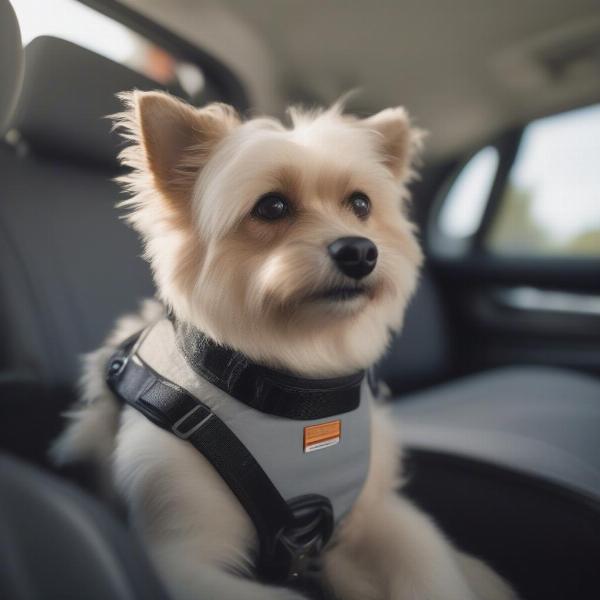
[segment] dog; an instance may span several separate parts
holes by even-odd
[[[124,499],[132,525],[145,544],[167,589],[175,600],[220,599],[293,600],[307,597],[301,589],[255,578],[257,531],[250,516],[209,460],[186,440],[160,428],[132,406],[121,404],[107,384],[106,369],[123,340],[156,324],[168,336],[172,321],[193,327],[219,348],[230,348],[250,363],[308,381],[341,378],[371,367],[386,349],[391,333],[401,329],[405,308],[416,286],[422,255],[407,214],[408,188],[423,137],[403,108],[389,108],[365,119],[346,115],[340,102],[325,110],[289,110],[290,125],[266,117],[243,121],[232,107],[217,103],[197,109],[163,92],[134,92],[122,94],[125,109],[114,120],[129,144],[119,158],[130,171],[120,179],[130,197],[123,204],[129,222],[142,237],[159,296],[146,302],[139,313],[121,319],[103,347],[85,358],[81,401],[69,414],[70,423],[50,452],[58,465],[89,460],[97,466],[102,490]],[[427,516],[401,495],[401,447],[380,406],[371,407],[367,422],[369,446],[363,454],[364,476],[343,519],[337,522],[331,540],[321,552],[321,581],[334,597],[346,600],[509,600],[517,597],[509,585],[482,562],[455,549]],[[230,401],[224,392],[183,364],[179,383],[216,409]],[[182,356],[160,336],[148,352],[167,369]],[[327,446],[350,444],[347,431],[311,451],[326,457]]]

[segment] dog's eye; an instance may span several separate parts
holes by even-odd
[[[289,211],[287,200],[282,195],[271,193],[260,198],[254,207],[252,212],[253,216],[258,217],[262,219],[271,221],[280,219],[286,216]]]
[[[348,199],[348,203],[350,207],[356,216],[362,219],[366,219],[370,212],[371,204],[369,199],[367,195],[361,192],[354,192]]]

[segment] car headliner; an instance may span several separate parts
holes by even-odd
[[[410,0],[402,1],[333,0],[122,0],[195,44],[209,50],[233,68],[245,83],[257,112],[281,113],[288,102],[329,103],[347,90],[358,87],[363,91],[350,102],[351,109],[368,112],[403,103],[421,126],[433,132],[428,142],[430,155],[439,157],[457,154],[507,128],[538,116],[600,99],[600,3],[596,0],[506,0],[502,2],[475,0]]]

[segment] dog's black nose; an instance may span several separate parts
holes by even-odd
[[[372,272],[376,264],[378,255],[377,248],[373,242],[367,238],[351,236],[339,238],[333,242],[328,247],[329,253],[339,270],[346,275],[354,279],[360,279]]]

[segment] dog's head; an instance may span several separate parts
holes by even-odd
[[[415,287],[421,254],[405,214],[406,182],[411,176],[411,164],[421,137],[402,108],[388,109],[363,120],[344,115],[339,106],[320,112],[290,111],[292,126],[284,127],[278,120],[259,118],[243,122],[231,107],[217,103],[198,110],[166,94],[134,92],[123,96],[128,109],[116,120],[132,143],[122,154],[122,162],[133,170],[121,179],[133,197],[124,204],[130,208],[129,220],[142,235],[160,295],[179,318],[194,324],[209,336],[271,366],[286,368],[305,375],[324,376],[344,373],[371,365],[385,349],[391,331],[399,329],[407,302]]]

